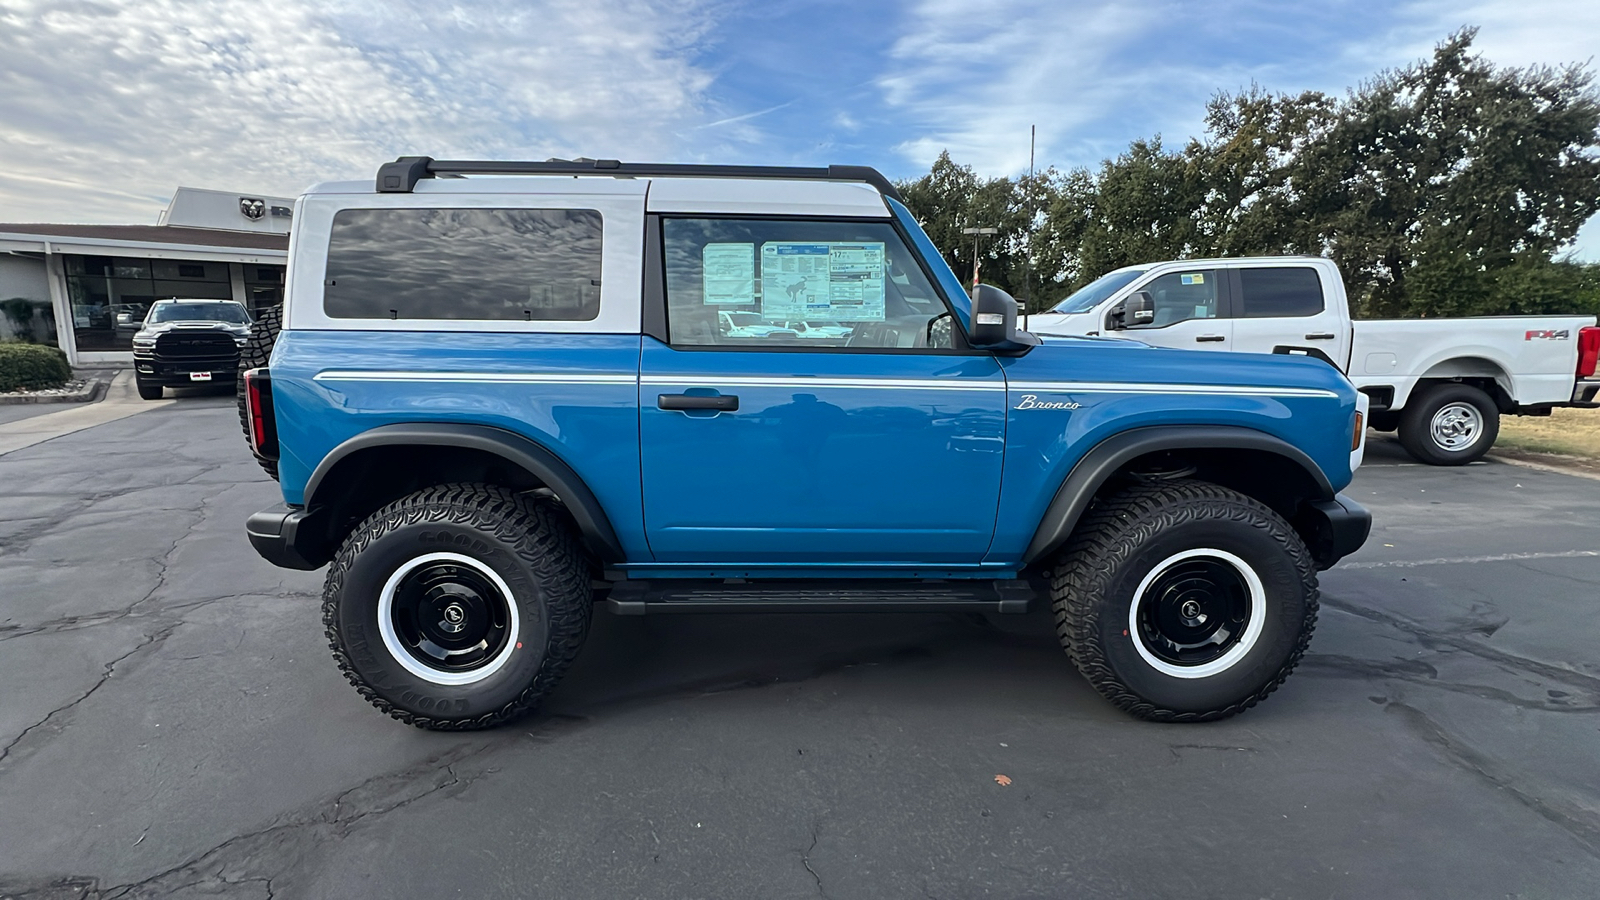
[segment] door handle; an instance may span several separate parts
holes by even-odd
[[[1198,342],[1221,342],[1226,340],[1225,336],[1212,334],[1213,335],[1199,335],[1194,339]]]
[[[738,397],[734,395],[724,395],[712,396],[681,394],[659,394],[658,399],[658,408],[665,410],[698,410],[737,411],[739,407]]]
[[[1305,335],[1305,340],[1330,340],[1335,339],[1336,335],[1332,333],[1310,333]]]

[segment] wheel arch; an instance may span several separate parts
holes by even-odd
[[[1100,442],[1072,467],[1049,504],[1022,559],[1024,565],[1036,564],[1064,545],[1094,500],[1128,483],[1145,478],[1184,477],[1189,475],[1234,489],[1266,504],[1294,526],[1322,564],[1332,565],[1333,559],[1324,560],[1317,549],[1327,542],[1317,532],[1317,516],[1304,514],[1304,505],[1332,501],[1337,494],[1325,473],[1307,454],[1283,440],[1260,431],[1238,426],[1155,426],[1118,433]]]
[[[1509,411],[1515,406],[1516,386],[1509,363],[1483,348],[1477,348],[1487,352],[1461,353],[1429,361],[1404,396],[1396,396],[1392,405],[1398,408],[1410,403],[1424,392],[1439,384],[1464,383],[1478,388],[1488,394],[1503,413]]]
[[[425,487],[456,481],[490,483],[521,490],[547,489],[566,509],[585,544],[603,562],[619,561],[625,557],[613,528],[597,497],[578,474],[550,449],[520,434],[489,426],[449,423],[405,423],[380,426],[343,441],[324,457],[307,481],[304,492],[305,506],[319,521],[330,552],[357,523],[387,503]]]

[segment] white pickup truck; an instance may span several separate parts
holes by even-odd
[[[1162,346],[1242,352],[1303,354],[1320,358],[1339,368],[1370,400],[1370,425],[1381,431],[1398,431],[1401,443],[1417,460],[1434,465],[1461,465],[1481,457],[1495,442],[1501,415],[1546,415],[1555,406],[1597,407],[1596,359],[1600,351],[1600,330],[1591,316],[1523,316],[1398,320],[1352,320],[1342,277],[1333,261],[1319,257],[1269,257],[1161,262],[1120,268],[1083,287],[1046,313],[1029,316],[1026,329],[1039,334],[1116,335]]]

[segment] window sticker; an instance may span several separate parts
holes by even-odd
[[[1184,274],[1180,275],[1180,283],[1183,285],[1200,285],[1204,284],[1204,273],[1196,273],[1194,274]]]
[[[881,242],[769,242],[761,245],[763,318],[775,320],[846,321],[883,321],[885,317],[885,245]]]
[[[704,305],[749,305],[755,303],[754,243],[707,243],[702,250],[703,281],[702,294]]]

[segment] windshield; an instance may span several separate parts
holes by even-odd
[[[1049,311],[1056,313],[1079,313],[1091,309],[1142,274],[1145,270],[1124,270],[1106,274],[1073,293]]]
[[[243,307],[236,303],[227,302],[195,303],[173,302],[175,303],[159,303],[152,308],[149,323],[157,323],[187,321],[215,321],[233,324],[249,324],[249,319]]]

